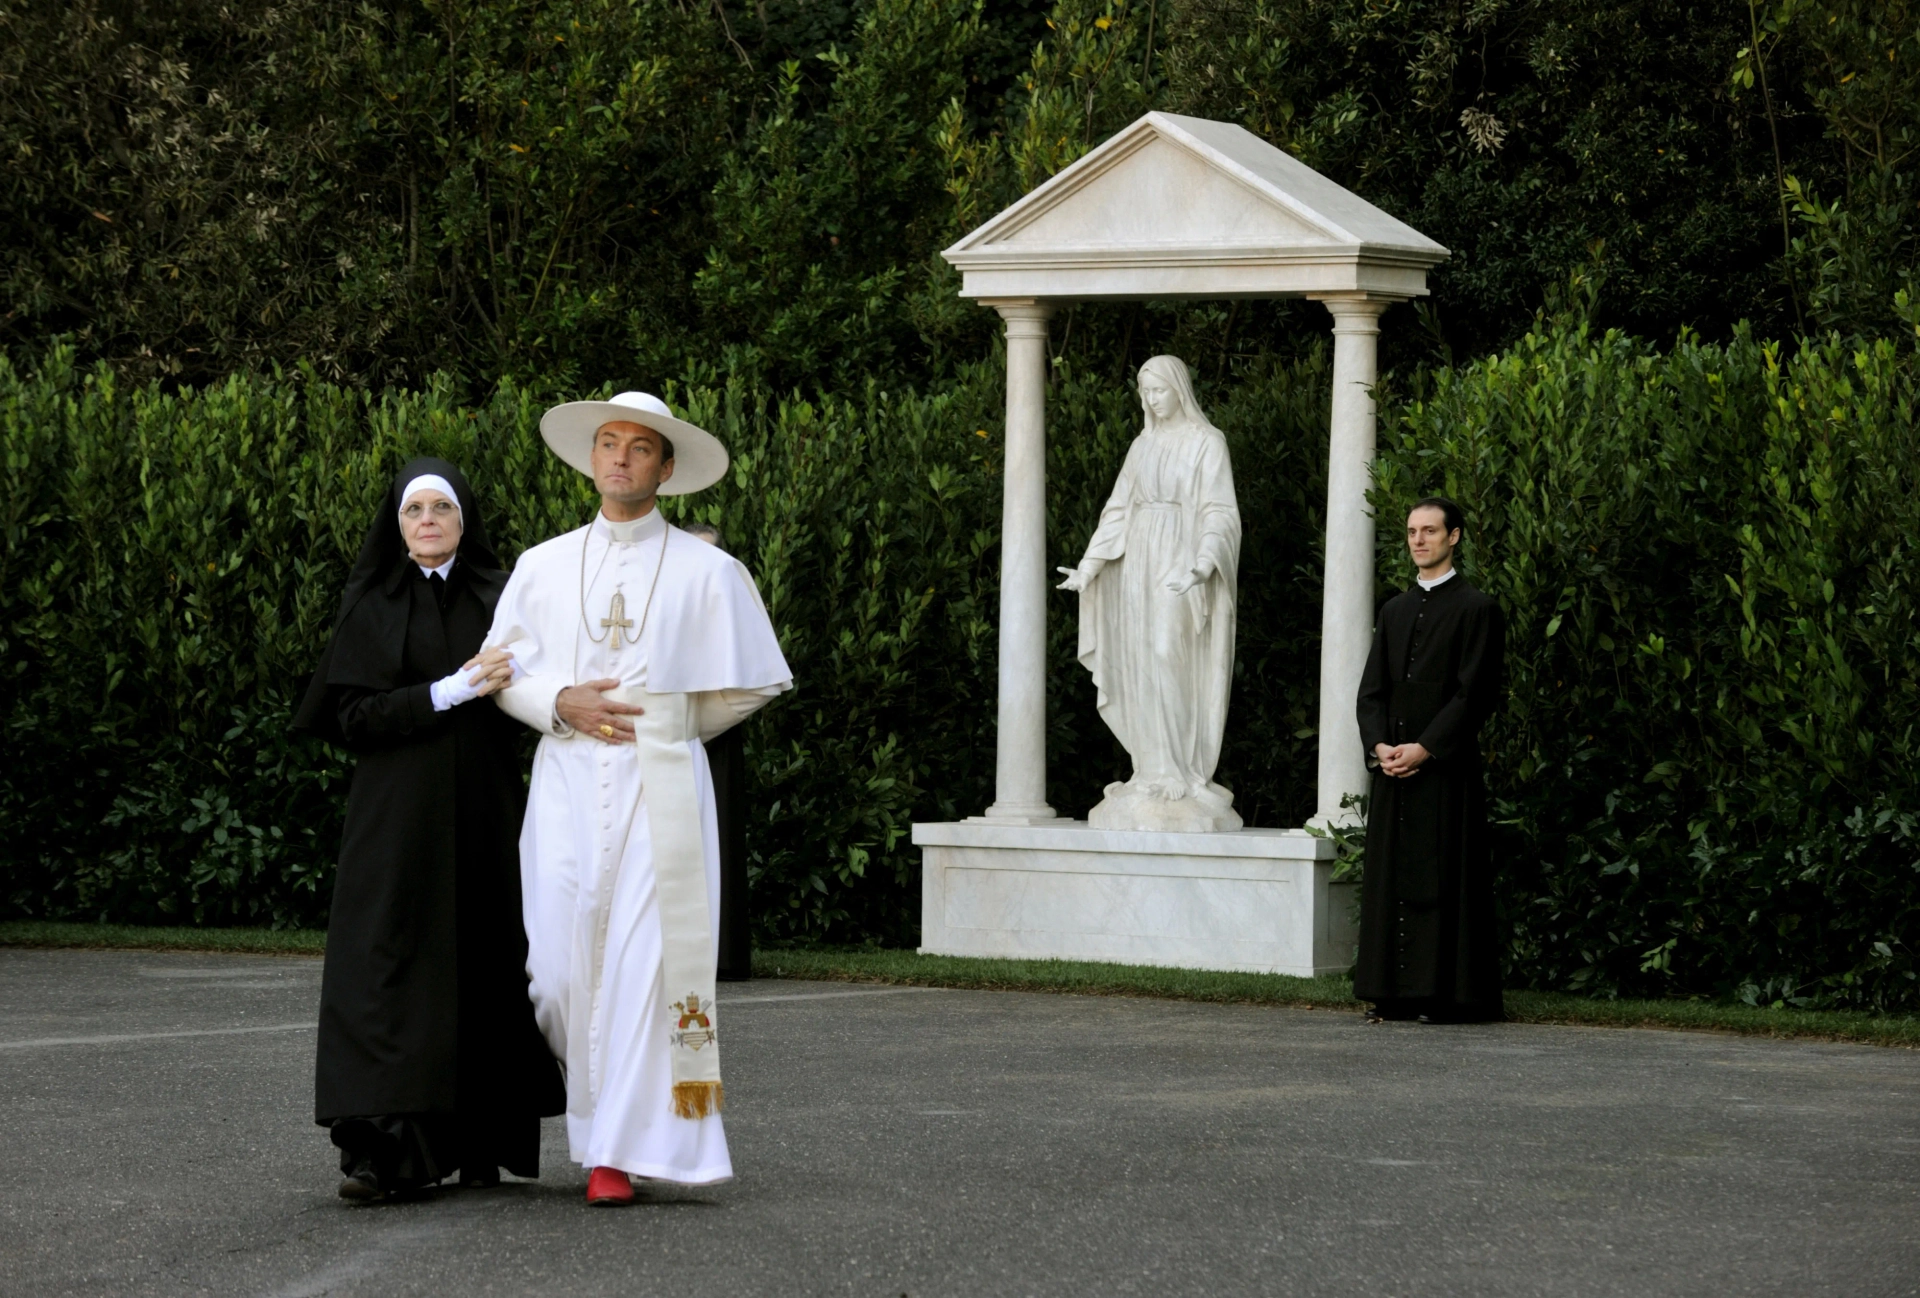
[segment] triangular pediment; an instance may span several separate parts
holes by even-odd
[[[1425,269],[1447,258],[1446,248],[1235,124],[1154,112],[1141,118],[946,250],[945,259],[968,274],[968,295],[1021,292],[1022,271],[1035,271],[1033,292],[1048,296],[1271,295],[1339,289],[1335,262],[1355,267],[1355,285],[1366,278],[1363,263],[1380,269],[1415,293],[1424,292]],[[1232,266],[1245,265],[1244,290],[1236,290]],[[1159,285],[1135,294],[1126,285]],[[1107,283],[1112,291],[1085,285]]]
[[[1047,248],[1092,247],[1126,248],[1181,245],[1226,246],[1344,242],[1338,233],[1281,204],[1194,152],[1155,133],[1145,133],[1133,149],[1073,187],[970,246]]]

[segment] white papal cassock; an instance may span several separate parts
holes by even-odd
[[[496,696],[503,710],[541,732],[520,845],[532,996],[539,1024],[558,1058],[568,1062],[568,1130],[572,1157],[581,1163],[684,1184],[709,1184],[732,1176],[721,1117],[684,1118],[673,1115],[660,909],[649,839],[653,816],[698,816],[704,848],[711,932],[718,932],[719,861],[713,790],[702,741],[719,735],[791,685],[791,676],[762,602],[746,569],[730,556],[668,525],[656,509],[628,524],[604,517],[522,554],[498,604],[487,646],[507,646],[525,674]],[[628,690],[687,695],[700,738],[686,740],[693,761],[697,806],[649,806],[634,744],[613,745],[570,732],[554,711],[562,687],[611,678]],[[624,599],[624,620],[611,616],[616,591]]]

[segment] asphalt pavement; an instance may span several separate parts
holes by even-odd
[[[439,1295],[1122,1295],[1920,1295],[1920,1052],[1689,1033],[1508,1025],[1366,1027],[1352,1014],[1140,1000],[757,981],[722,986],[733,1183],[694,1191],[649,1187],[633,1208],[588,1210],[557,1120],[547,1123],[542,1179],[364,1208],[337,1200],[334,1150],[309,1117],[319,961],[297,958],[0,950],[0,1294]]]

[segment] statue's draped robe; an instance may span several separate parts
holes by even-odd
[[[1362,740],[1371,762],[1377,745],[1419,742],[1431,755],[1414,775],[1397,779],[1375,770],[1369,799],[1360,941],[1353,988],[1358,998],[1452,1019],[1498,1018],[1502,1011],[1499,950],[1479,730],[1498,705],[1503,683],[1504,623],[1498,604],[1456,575],[1429,591],[1417,586],[1390,599],[1381,610],[1356,705]]]
[[[720,889],[718,832],[712,779],[700,738],[687,741],[695,772],[696,806],[652,805],[646,797],[636,747],[555,730],[554,704],[562,687],[611,678],[628,688],[689,695],[701,739],[715,738],[790,685],[791,676],[753,582],[736,559],[666,524],[657,509],[632,523],[611,524],[604,517],[523,554],[502,597],[487,644],[508,646],[527,674],[498,695],[501,709],[540,732],[520,847],[532,993],[538,1022],[556,1056],[589,1064],[568,1069],[568,1133],[576,1161],[683,1184],[708,1184],[732,1175],[721,1117],[685,1118],[673,1115],[660,908],[650,842],[653,816],[697,817],[704,847],[710,926],[717,932]],[[616,589],[623,594],[629,627],[617,648],[603,625]]]
[[[1226,440],[1212,428],[1188,424],[1140,434],[1133,442],[1085,555],[1106,562],[1082,593],[1078,657],[1094,678],[1100,714],[1134,760],[1133,782],[1171,800],[1209,793],[1226,805],[1232,796],[1210,781],[1218,762],[1228,706],[1235,640],[1238,556],[1241,531]],[[1212,569],[1208,579],[1177,596],[1166,585],[1198,565]]]
[[[470,1174],[502,1166],[520,1176],[538,1175],[539,1117],[562,1110],[559,1071],[535,1026],[528,1000],[516,846],[523,789],[511,722],[483,700],[435,713],[429,687],[477,653],[506,574],[457,560],[442,590],[403,556],[345,619],[330,646],[328,675],[309,727],[347,745],[356,756],[329,925],[316,1060],[316,1117],[348,1152],[384,1150],[379,1163],[396,1184],[433,1182],[463,1166]],[[357,643],[390,614],[401,645],[389,664]]]

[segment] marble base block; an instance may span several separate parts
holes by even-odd
[[[1357,935],[1357,896],[1351,883],[1333,883],[1333,843],[1296,829],[1243,829],[1231,832],[1195,833],[1102,830],[1074,820],[1050,825],[996,825],[974,822],[914,824],[912,841],[923,850],[923,953],[983,957],[1052,958],[1311,976],[1342,972],[1351,966]]]

